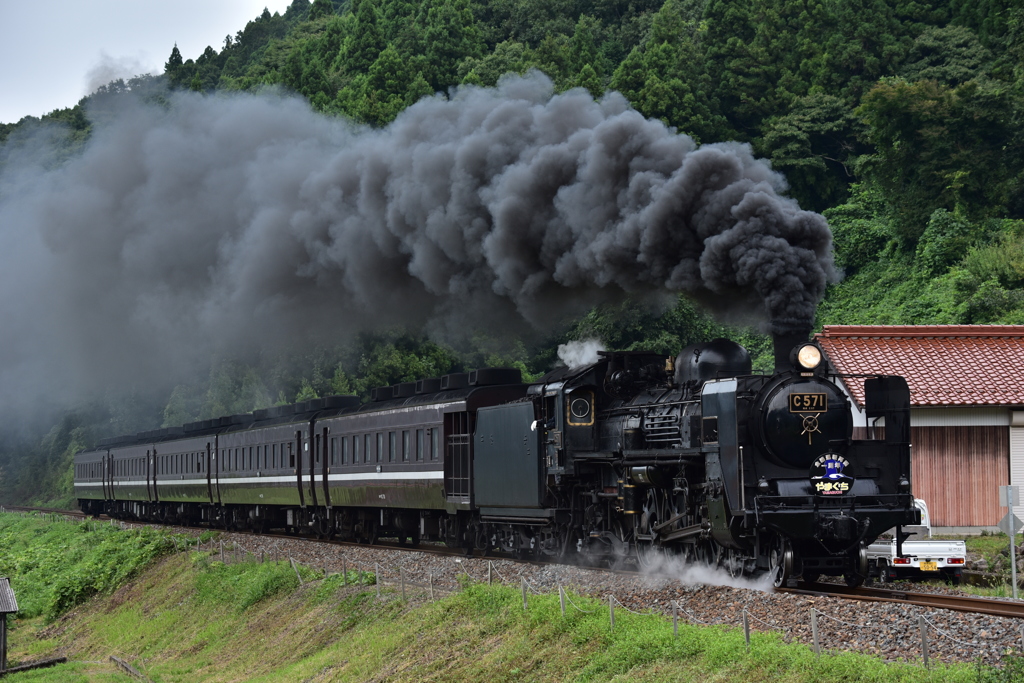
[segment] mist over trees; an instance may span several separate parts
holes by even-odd
[[[23,164],[28,142],[47,135],[49,156],[33,162],[54,168],[77,154],[118,97],[131,96],[162,103],[174,89],[205,93],[281,91],[300,94],[320,113],[382,127],[421,98],[461,87],[494,86],[504,74],[539,70],[551,78],[557,91],[584,88],[596,97],[616,89],[643,115],[659,119],[702,144],[731,140],[748,144],[787,178],[791,198],[826,216],[834,234],[835,260],[846,276],[829,287],[817,315],[817,324],[1024,324],[1024,9],[1011,0],[420,0],[295,0],[283,15],[265,11],[222,43],[190,56],[169,45],[164,74],[113,82],[70,108],[0,126],[0,177]],[[28,498],[40,491],[71,493],[61,474],[36,489],[25,455],[61,473],[75,447],[113,433],[157,427],[337,393],[367,394],[372,387],[486,365],[516,365],[532,378],[552,367],[557,345],[568,339],[599,338],[607,347],[671,352],[692,341],[728,334],[766,358],[766,339],[752,330],[726,330],[684,299],[672,308],[652,310],[625,302],[598,308],[550,333],[516,338],[475,336],[458,347],[435,342],[420,330],[382,329],[338,344],[265,353],[255,358],[216,357],[194,378],[157,397],[106,396],[63,416],[41,442],[33,429],[10,427],[0,449],[0,495]]]

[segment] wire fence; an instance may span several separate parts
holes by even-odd
[[[358,561],[343,559],[342,575],[349,576],[349,563],[362,576],[373,577],[359,583],[374,584],[377,597],[383,599],[408,599],[416,591],[432,600],[438,595],[445,595],[461,590],[461,586],[444,586],[437,583],[438,575],[429,572],[427,582],[410,580],[403,566],[389,567],[376,563],[371,567]],[[679,636],[679,618],[698,626],[735,626],[743,629],[747,648],[751,648],[752,621],[769,631],[781,631],[785,628],[766,619],[773,619],[767,607],[763,616],[758,616],[746,608],[742,609],[736,621],[706,621],[673,599],[670,603],[674,635]],[[930,640],[935,637],[943,638],[976,652],[985,651],[998,655],[1005,654],[1007,645],[960,638],[946,631],[926,616],[917,616],[916,623],[920,644],[920,658],[925,667],[931,664]],[[466,581],[510,586],[519,585],[524,610],[530,608],[530,595],[549,595],[551,591],[533,584],[524,577],[513,579],[501,573],[491,560],[487,562],[486,573],[472,572],[460,558],[454,561],[454,575]],[[854,623],[837,618],[813,607],[808,614],[813,651],[820,656],[823,650],[821,642],[827,628],[821,620],[829,621],[842,629],[893,631],[892,624]],[[566,617],[570,610],[583,614],[596,614],[602,608],[580,603],[580,595],[573,596],[564,586],[558,584],[557,589],[561,614]],[[639,616],[661,616],[656,610],[633,610],[613,593],[605,596],[609,628],[614,630],[617,609]],[[253,556],[230,549],[223,550],[211,540],[205,550],[223,557],[226,562],[253,560]],[[904,609],[908,624],[915,624],[915,618]],[[1024,628],[1022,626],[1020,646],[1024,651]],[[332,574],[325,567],[322,571],[324,580]],[[295,567],[303,566],[289,558]],[[305,566],[316,572],[318,568]]]
[[[378,562],[371,565],[342,555],[340,559],[324,560],[321,566],[298,562],[277,545],[255,551],[246,550],[239,543],[211,537],[206,539],[175,535],[170,537],[176,552],[206,552],[212,559],[228,564],[251,562],[289,562],[301,585],[340,576],[341,586],[373,586],[378,599],[434,598],[463,590],[460,581],[512,586],[519,583],[524,609],[529,609],[529,595],[550,595],[550,590],[536,586],[524,577],[514,580],[501,573],[491,560],[487,562],[486,574],[474,575],[460,558],[454,560],[454,579],[430,572],[413,572],[419,575],[414,581],[404,565],[386,566]],[[942,628],[926,615],[913,616],[903,607],[907,624],[916,624],[922,664],[929,667],[931,659],[930,645],[933,637],[942,638],[976,652],[985,651],[999,655],[1006,653],[1007,644],[962,639]],[[762,619],[744,607],[735,622],[718,620],[707,622],[673,599],[670,603],[674,635],[678,636],[680,617],[697,626],[732,626],[743,628],[748,650],[751,646],[751,620],[771,631],[782,631],[784,627],[765,620],[773,617],[766,613]],[[823,631],[828,630],[823,621],[845,629],[892,631],[892,624],[855,623],[840,619],[816,608],[810,608],[811,649],[820,657]],[[661,614],[650,610],[635,611],[610,592],[604,600],[608,614],[609,629],[614,629],[616,608],[641,616],[655,616]],[[564,586],[557,585],[561,614],[565,617],[570,609],[583,614],[594,614],[602,609],[581,606]],[[50,521],[98,526],[106,522],[82,519],[56,513],[31,513],[6,510],[0,506],[0,513],[40,516]],[[111,524],[127,530],[143,526],[111,520]],[[1020,628],[1020,647],[1024,652],[1024,623]],[[331,571],[330,563],[336,566],[340,560],[341,571]]]

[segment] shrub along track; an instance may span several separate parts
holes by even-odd
[[[933,584],[897,584],[897,591],[868,588],[851,589],[834,583],[801,584],[795,589],[774,589],[748,580],[732,579],[718,572],[665,561],[657,573],[644,574],[625,567],[605,569],[473,555],[428,543],[416,548],[379,544],[373,546],[284,535],[260,535],[219,531],[217,537],[201,546],[201,550],[227,562],[289,560],[326,572],[361,571],[378,574],[385,598],[401,594],[403,584],[406,596],[413,603],[459,589],[462,581],[491,581],[526,587],[527,592],[556,592],[559,587],[602,600],[603,608],[590,604],[586,609],[607,609],[610,594],[626,609],[672,615],[690,623],[742,625],[745,611],[752,630],[780,632],[786,640],[812,644],[811,612],[816,610],[820,645],[823,650],[853,650],[877,655],[887,660],[914,660],[923,657],[919,617],[926,618],[929,659],[947,662],[980,661],[996,665],[1007,652],[1021,653],[1024,642],[1024,603],[967,596],[955,588]],[[166,527],[175,532],[198,537],[206,528]],[[79,517],[81,513],[50,510],[40,512]],[[123,522],[124,527],[150,526]],[[8,511],[28,509],[8,507]]]

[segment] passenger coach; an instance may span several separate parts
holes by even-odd
[[[211,524],[232,529],[313,529],[317,534],[372,541],[380,535],[395,536],[404,541],[458,535],[459,512],[471,510],[473,445],[470,438],[479,408],[519,399],[527,394],[518,370],[492,368],[374,389],[370,403],[361,404],[356,396],[336,396],[106,440],[96,449],[75,455],[75,491],[83,511],[149,521]]]

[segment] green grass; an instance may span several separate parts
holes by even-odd
[[[889,663],[858,653],[826,653],[817,658],[806,645],[786,644],[779,633],[753,633],[749,652],[740,629],[680,625],[678,638],[664,615],[636,615],[617,609],[615,630],[609,628],[607,602],[572,596],[588,614],[571,608],[562,616],[557,595],[532,596],[525,611],[519,589],[466,582],[461,592],[431,603],[421,594],[412,602],[404,601],[393,587],[384,586],[379,600],[373,574],[334,575],[324,581],[320,572],[299,567],[299,576],[289,562],[224,564],[207,552],[164,554],[147,534],[0,516],[0,543],[20,562],[23,589],[45,597],[45,585],[29,586],[56,567],[59,553],[83,559],[70,564],[66,574],[75,577],[90,562],[121,583],[99,587],[88,601],[48,622],[45,608],[18,620],[10,635],[12,664],[63,654],[73,661],[55,668],[8,676],[9,681],[131,681],[109,661],[112,654],[128,661],[156,683],[175,681],[597,681],[741,681],[755,683],[915,681],[1009,681],[1024,673],[1024,659],[1010,659],[1010,668],[999,670],[964,665],[923,667],[915,663]],[[112,558],[137,558],[150,547],[148,565],[112,573],[98,556],[77,545],[79,535]]]
[[[979,669],[968,665],[923,667],[912,663],[886,664],[879,659],[854,653],[827,653],[817,658],[807,646],[785,643],[779,634],[754,632],[749,653],[739,628],[681,626],[677,638],[668,619],[617,610],[615,631],[609,628],[607,603],[576,596],[572,599],[591,614],[571,609],[562,617],[557,595],[531,596],[527,611],[517,588],[470,583],[462,592],[432,603],[409,604],[387,586],[380,601],[371,585],[343,586],[337,574],[326,581],[306,569],[301,588],[289,563],[248,563],[226,566],[196,552],[167,557],[133,581],[37,633],[31,623],[15,632],[12,642],[19,657],[30,642],[40,657],[46,649],[65,651],[77,664],[58,667],[31,680],[82,680],[82,661],[104,662],[111,653],[128,660],[153,681],[367,681],[642,681],[687,680],[771,682],[979,681]],[[985,669],[988,680],[1000,673]]]
[[[51,621],[96,594],[108,592],[123,584],[158,557],[174,549],[176,542],[180,547],[195,541],[191,538],[171,535],[150,529],[122,531],[118,526],[91,521],[79,522],[52,521],[42,515],[0,514],[0,575],[8,576],[18,601],[20,619],[43,615]]]

